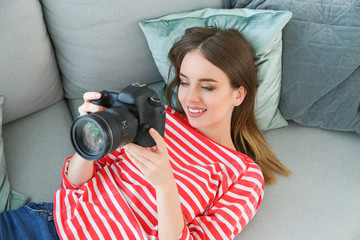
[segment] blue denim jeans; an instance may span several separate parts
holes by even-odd
[[[53,203],[37,203],[31,202],[27,204],[27,205],[16,210],[11,210],[4,212],[0,213],[0,240],[23,239],[33,240],[47,239],[45,240],[59,239],[56,229],[53,216]]]

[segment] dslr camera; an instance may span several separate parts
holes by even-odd
[[[118,92],[105,90],[101,92],[102,97],[98,100],[91,100],[92,103],[106,107],[106,110],[88,114],[78,117],[73,123],[71,129],[71,141],[76,151],[84,158],[88,160],[96,160],[113,151],[118,147],[133,142],[145,147],[150,147],[156,144],[149,133],[149,128],[155,128],[163,137],[165,129],[165,118],[166,113],[165,108],[157,96],[156,92],[149,88],[144,84],[135,83]]]

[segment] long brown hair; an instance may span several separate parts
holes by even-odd
[[[179,104],[172,101],[172,97],[176,92],[180,82],[179,74],[182,61],[187,53],[199,49],[204,57],[213,64],[219,68],[229,77],[232,87],[237,90],[241,85],[246,89],[247,93],[245,98],[241,105],[234,108],[232,115],[231,126],[231,133],[233,142],[237,151],[247,154],[250,157],[259,165],[262,170],[266,184],[276,182],[274,171],[283,175],[289,175],[290,171],[283,165],[275,155],[266,142],[256,123],[254,110],[257,85],[256,84],[256,68],[254,62],[254,51],[243,36],[237,30],[233,29],[222,30],[218,28],[209,27],[211,28],[194,27],[186,30],[182,38],[173,45],[169,52],[169,58],[175,71],[175,76],[166,89],[165,96],[167,104],[178,111],[182,111]]]

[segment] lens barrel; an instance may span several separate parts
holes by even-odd
[[[76,151],[79,155],[88,160],[97,160],[116,149],[117,147],[122,146],[133,141],[137,135],[138,127],[138,119],[129,111],[121,107],[114,107],[102,111],[81,116],[75,120],[71,128],[71,141]]]

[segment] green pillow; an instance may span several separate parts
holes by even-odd
[[[6,167],[5,160],[3,143],[2,138],[2,104],[4,100],[4,96],[0,96],[0,212],[5,211],[11,209],[16,209],[24,205],[27,201],[27,197],[24,196],[16,192],[11,190],[10,187],[9,181],[6,172]]]
[[[286,11],[260,10],[244,9],[215,9],[207,8],[205,9],[189,12],[171,14],[163,17],[151,20],[141,20],[139,24],[146,38],[157,67],[164,80],[168,83],[168,74],[170,63],[167,57],[168,53],[174,42],[180,39],[187,28],[194,27],[206,27],[215,26],[224,29],[234,28],[241,32],[246,39],[253,45],[256,55],[255,63],[257,67],[258,77],[258,89],[256,101],[255,112],[258,125],[261,130],[268,130],[282,127],[288,124],[281,114],[278,107],[280,97],[282,70],[281,71],[282,48],[282,30],[292,16],[292,12]],[[174,73],[170,73],[170,80],[172,80]]]

